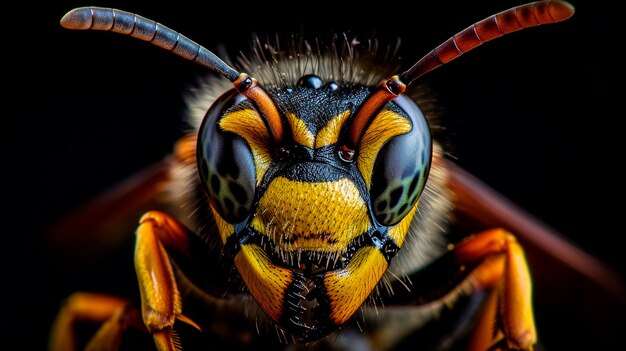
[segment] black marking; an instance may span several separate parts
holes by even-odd
[[[238,204],[244,204],[248,201],[248,196],[244,188],[234,181],[229,181],[228,184],[229,189],[231,193],[235,198]]]
[[[245,218],[249,214],[247,209],[245,207],[239,206],[236,212],[237,212],[238,219],[239,218]]]
[[[289,166],[285,166],[280,173],[276,174],[291,180],[301,182],[317,183],[324,182],[332,182],[337,181],[343,178],[347,178],[347,174],[339,171],[334,167],[318,162],[305,162],[301,163],[296,163]]]
[[[216,193],[216,195],[220,193],[220,179],[216,174],[212,174],[214,175],[211,175],[211,183],[210,181],[211,189],[215,195]]]
[[[236,180],[239,176],[240,170],[234,162],[227,162],[226,160],[222,160],[222,162],[218,162],[217,165],[217,170],[220,176],[225,177],[230,176]],[[222,157],[226,159],[231,160],[233,155],[223,155]]]
[[[391,263],[391,259],[396,255],[400,248],[390,236],[389,238],[388,232],[386,226],[377,230],[373,230],[369,235],[370,242],[368,243],[370,247],[371,246],[378,248],[383,255],[389,265]]]
[[[387,212],[385,212],[384,217],[381,222],[383,223],[387,223],[390,222],[390,214]],[[376,218],[380,221],[382,219],[379,217]]]
[[[377,211],[382,212],[386,210],[388,205],[386,200],[380,200],[376,206]]]
[[[420,178],[420,170],[418,169],[416,174],[414,175],[410,185],[409,188],[408,192],[409,194],[413,194],[416,192],[416,188]],[[411,202],[412,204],[412,201]]]
[[[223,202],[227,213],[233,213],[234,208],[234,204],[233,201],[226,197],[223,197]]]
[[[322,128],[326,126],[329,121],[338,115],[348,110],[354,111],[361,103],[369,93],[369,89],[366,87],[352,86],[346,87],[340,87],[335,90],[296,86],[288,95],[279,90],[268,90],[279,110],[291,112],[300,119],[314,135]]]
[[[397,206],[403,191],[403,187],[401,186],[399,186],[392,190],[390,194],[389,206],[392,208],[396,207]]]
[[[311,148],[298,144],[293,144],[279,148],[278,152],[279,160],[286,162],[292,163],[303,162],[312,160],[314,156],[314,152]]]
[[[284,244],[292,244],[299,240],[315,240],[322,241],[330,245],[336,245],[339,241],[335,238],[329,233],[292,233],[290,237],[284,239]]]
[[[299,250],[291,252],[287,251],[277,252],[280,245],[269,237],[250,227],[249,226],[229,238],[229,240],[235,240],[241,244],[256,244],[264,250],[272,263],[277,265],[306,273],[306,267],[312,265],[325,264],[325,258],[329,253],[310,250]],[[372,229],[362,234],[351,240],[346,249],[341,255],[341,259],[329,261],[328,269],[324,269],[321,271],[330,271],[345,268],[356,252],[362,248],[368,246],[378,248],[384,254],[387,261],[389,262],[397,252],[399,248],[393,239],[389,237],[387,227],[381,227],[377,229]]]
[[[404,213],[404,212],[407,208],[408,206],[408,202],[407,204],[406,202],[402,204],[398,210],[396,215]]]
[[[372,197],[374,198],[378,198],[383,192],[383,191],[389,187],[388,180],[384,175],[380,174],[374,173],[372,180],[372,184],[377,186],[372,186]]]
[[[226,162],[217,162],[216,167],[216,169],[220,177],[224,178],[228,176],[229,172],[230,165]]]

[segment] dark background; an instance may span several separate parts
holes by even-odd
[[[213,51],[222,45],[232,56],[247,49],[252,33],[304,32],[312,36],[344,31],[378,37],[382,43],[401,37],[400,63],[406,68],[454,33],[487,16],[522,2],[499,0],[456,4],[443,1],[410,3],[418,10],[408,10],[401,4],[385,3],[389,8],[366,9],[360,3],[340,5],[332,2],[296,3],[291,7],[258,2],[253,6],[227,2],[221,4],[178,1],[162,5],[147,1],[121,2],[112,1],[68,2],[16,10],[9,20],[13,33],[4,48],[10,63],[4,65],[8,81],[8,114],[3,118],[2,147],[6,156],[3,170],[5,202],[4,291],[9,293],[9,313],[2,313],[2,330],[11,334],[3,340],[43,349],[47,330],[60,300],[72,291],[104,288],[115,293],[134,283],[131,247],[112,254],[106,261],[72,262],[71,254],[59,261],[59,252],[50,249],[43,233],[59,218],[113,184],[167,155],[180,132],[184,106],[183,92],[207,70],[159,48],[119,34],[62,30],[57,21],[71,8],[89,5],[118,8],[140,14],[169,26]],[[621,133],[615,122],[624,114],[613,109],[610,82],[618,67],[617,57],[610,54],[607,36],[613,31],[602,7],[574,0],[578,13],[565,23],[524,30],[484,45],[430,74],[422,80],[433,88],[445,113],[443,120],[458,163],[623,275],[625,270],[623,248],[614,240],[623,235],[620,206],[606,199],[622,200],[621,174],[616,167],[624,158]],[[619,339],[606,325],[625,325],[624,305],[615,305],[618,312],[595,320],[582,316],[573,329],[566,330],[578,306],[594,302],[578,300],[576,291],[562,291],[563,298],[572,303],[562,317],[538,315],[539,329],[560,330],[546,336],[546,346],[552,349],[595,344],[610,346]],[[261,7],[268,7],[267,15],[261,15]]]

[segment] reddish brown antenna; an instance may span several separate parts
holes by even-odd
[[[348,149],[355,150],[365,130],[371,121],[386,104],[404,92],[407,86],[424,74],[454,59],[484,43],[504,35],[523,29],[545,24],[556,23],[570,18],[574,13],[574,7],[565,1],[539,1],[515,7],[500,12],[470,26],[450,38],[428,53],[410,68],[399,76],[394,76],[385,81],[367,97],[357,110],[349,131]]]

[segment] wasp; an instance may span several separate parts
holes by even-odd
[[[119,349],[129,328],[145,331],[158,350],[178,350],[187,344],[178,331],[190,329],[208,335],[206,345],[236,342],[246,346],[270,345],[278,347],[393,349],[415,341],[431,349],[458,348],[476,350],[513,349],[532,350],[539,341],[532,308],[532,282],[523,247],[515,236],[536,230],[507,203],[445,156],[444,147],[433,137],[430,104],[414,86],[420,77],[484,43],[521,29],[564,21],[573,15],[574,7],[562,1],[539,1],[500,12],[472,25],[451,37],[404,71],[393,71],[370,57],[353,55],[350,41],[344,43],[349,55],[343,59],[304,43],[284,53],[275,46],[259,44],[254,57],[242,61],[240,71],[187,37],[155,21],[121,10],[92,7],[73,9],[60,22],[67,29],[112,31],[144,40],[199,64],[223,78],[209,79],[190,101],[189,131],[177,142],[171,155],[106,204],[110,207],[149,192],[162,204],[136,218],[134,261],[141,301],[137,308],[122,298],[77,292],[67,299],[52,327],[50,350],[77,349],[76,322],[99,322],[101,326],[86,343],[88,348]],[[474,230],[483,223],[497,223],[493,227]]]

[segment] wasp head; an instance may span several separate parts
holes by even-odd
[[[203,120],[199,133],[197,155],[200,177],[219,225],[222,241],[233,255],[234,263],[248,290],[265,313],[282,328],[302,342],[319,339],[348,321],[370,295],[404,241],[429,171],[431,156],[431,141],[428,125],[422,112],[412,100],[403,96],[387,104],[370,120],[356,146],[350,143],[350,130],[357,111],[375,87],[322,78],[314,73],[303,74],[293,85],[268,89],[267,93],[279,111],[283,137],[279,140],[273,139],[270,125],[256,103],[234,88],[215,101]]]

